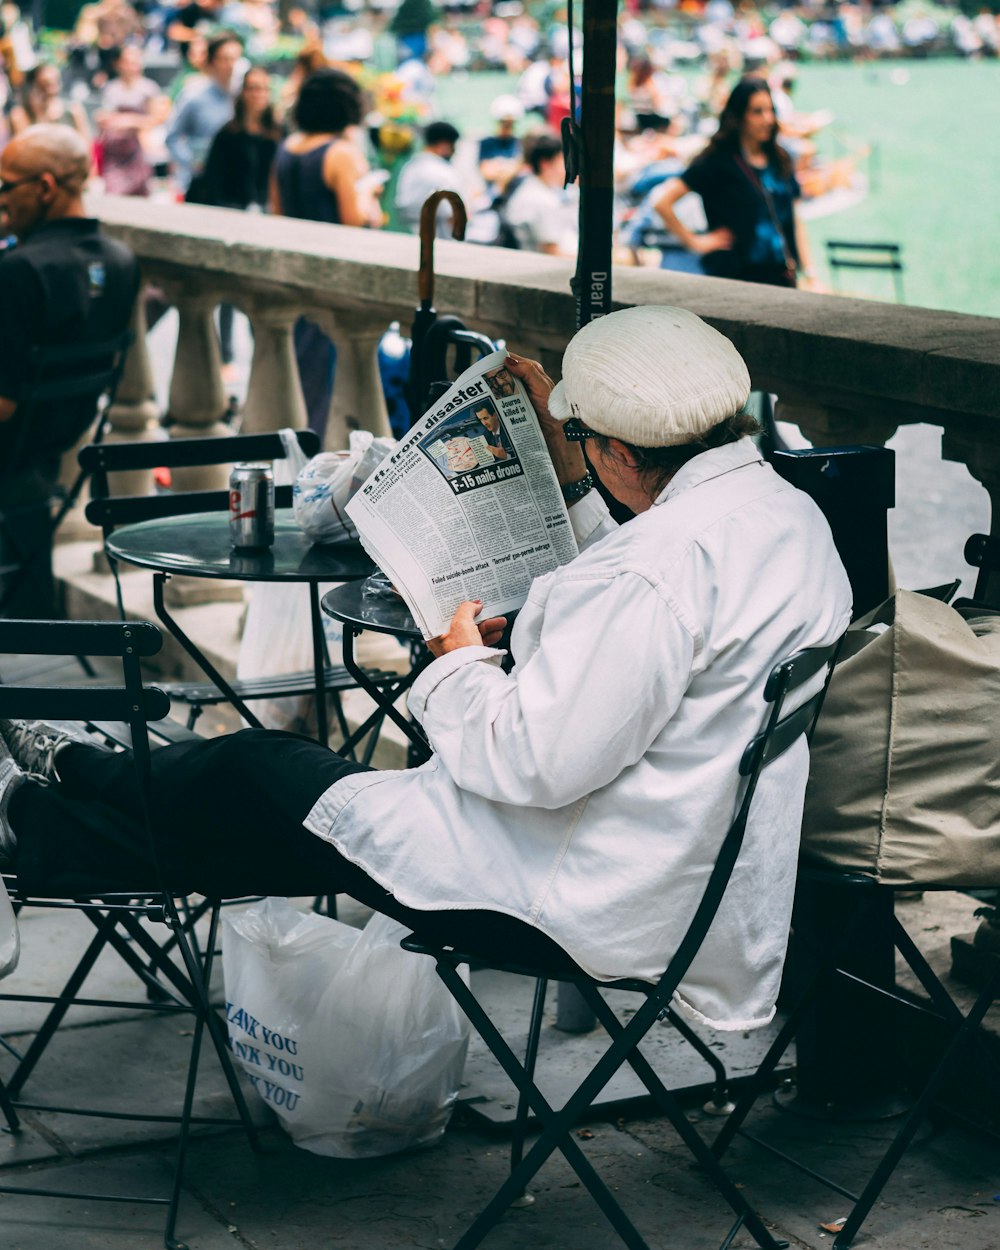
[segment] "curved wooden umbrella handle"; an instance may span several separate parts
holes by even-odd
[[[431,194],[424,203],[421,210],[419,229],[420,245],[420,264],[418,278],[418,296],[424,307],[430,307],[433,301],[434,276],[433,255],[438,205],[445,200],[451,205],[453,212],[452,234],[455,239],[461,241],[464,237],[467,221],[467,212],[463,201],[457,193],[449,190],[440,190]]]

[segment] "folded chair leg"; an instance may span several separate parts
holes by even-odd
[[[7,1124],[7,1129],[13,1134],[19,1133],[22,1129],[14,1106],[4,1084],[0,1080],[0,1109]]]
[[[95,919],[98,930],[61,992],[7,1084],[8,1093],[11,1098],[16,1099],[72,1003],[80,987],[88,976],[101,952],[108,943],[115,924],[113,915],[105,914],[99,920]]]
[[[559,1149],[629,1250],[649,1250],[648,1244],[634,1227],[569,1132],[578,1115],[595,1092],[592,1088],[582,1100],[577,1093],[558,1114],[536,1088],[527,1082],[523,1066],[482,1008],[454,966],[438,962],[438,972],[493,1054],[543,1125],[543,1133],[455,1246],[453,1250],[474,1250],[498,1222],[511,1203],[523,1193],[527,1184],[554,1151]],[[606,1082],[606,1076],[595,1084],[598,1091]]]
[[[226,1036],[217,1015],[211,1007],[204,972],[186,939],[186,934],[175,913],[174,919],[176,944],[187,974],[183,975],[170,959],[163,956],[162,950],[141,926],[125,922],[134,941],[153,961],[158,972],[171,983],[183,999],[205,1023],[238,1115],[252,1149],[259,1154],[265,1153],[256,1128],[253,1123],[230,1059]],[[217,938],[219,905],[217,901],[212,904],[209,951],[214,951]]]
[[[203,1018],[236,1109],[251,1148],[256,1154],[264,1154],[264,1149],[250,1114],[231,1061],[228,1046],[228,1040],[217,1015],[211,1006],[208,994],[208,980],[217,939],[219,916],[219,904],[216,900],[212,905],[206,974],[203,980],[201,974],[202,970],[196,960],[183,932],[178,932],[178,946],[192,982],[200,1017]]]
[[[776,1250],[789,1244],[774,1238],[721,1167],[709,1146],[694,1129],[675,1097],[663,1084],[636,1045],[624,1057],[674,1127],[705,1173],[739,1218],[726,1241],[731,1241],[740,1226],[744,1224],[759,1246],[767,1250]],[[612,1039],[616,1042],[625,1035],[626,1029],[595,987],[586,985],[582,987],[583,995]]]
[[[833,1243],[834,1250],[845,1250],[850,1246],[890,1177],[916,1133],[940,1088],[965,1046],[969,1043],[1000,991],[1000,970],[993,975],[954,1035],[932,1076],[925,1086],[856,1203],[847,1220]]]
[[[648,1001],[623,1029],[562,1109],[556,1112],[526,1075],[525,1069],[478,1002],[454,965],[438,960],[437,971],[496,1058],[543,1125],[542,1134],[460,1240],[454,1250],[474,1250],[555,1150],[559,1149],[629,1250],[649,1250],[648,1246],[571,1135],[571,1129],[622,1063],[659,1013],[659,1008]],[[772,1238],[745,1200],[715,1164],[725,1183],[720,1187],[739,1217],[726,1239],[729,1243],[744,1220],[760,1246],[770,1250],[778,1250],[786,1244]],[[713,1163],[710,1152],[678,1109],[679,1131],[698,1158],[699,1147],[710,1171]]]
[[[538,978],[536,982],[524,1062],[524,1069],[527,1080],[533,1082],[535,1071],[548,982],[546,978]],[[520,1090],[511,1147],[511,1171],[522,1161],[529,1108],[524,1093]],[[524,1192],[519,1198],[515,1199],[515,1205],[530,1205],[534,1200]]]
[[[164,1250],[188,1250],[186,1243],[177,1240],[175,1236],[176,1224],[183,1180],[190,1126],[204,1027],[204,1017],[199,1010],[196,1016],[180,1123],[179,1128],[173,1180],[164,1233]]]

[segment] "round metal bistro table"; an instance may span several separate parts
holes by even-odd
[[[409,759],[410,766],[424,762],[432,753],[425,736],[417,724],[401,714],[394,704],[433,658],[422,644],[422,634],[404,601],[394,594],[367,594],[365,581],[354,581],[328,591],[321,600],[322,611],[343,624],[343,664],[360,687],[366,691],[376,705],[376,711],[357,728],[338,750],[348,752],[387,715],[404,733],[410,742]],[[410,644],[411,666],[408,672],[390,685],[376,687],[358,664],[354,654],[354,639],[366,630],[393,635]]]
[[[153,571],[154,607],[158,618],[249,724],[259,728],[262,724],[166,610],[162,587],[171,575],[259,582],[306,583],[309,588],[319,740],[327,741],[328,724],[326,701],[323,695],[327,658],[318,591],[319,582],[362,580],[374,571],[374,566],[358,541],[327,545],[312,543],[297,525],[289,508],[276,511],[274,544],[266,550],[234,550],[230,544],[228,512],[210,512],[162,518],[120,527],[105,540],[108,556]]]

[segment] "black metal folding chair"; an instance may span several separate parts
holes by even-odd
[[[944,887],[918,882],[893,887],[865,875],[800,866],[799,881],[813,892],[828,891],[843,896],[845,921],[837,943],[811,949],[812,972],[779,1033],[740,1096],[736,1107],[713,1144],[713,1151],[720,1159],[738,1134],[765,1148],[769,1153],[809,1175],[854,1204],[832,1243],[834,1250],[844,1250],[851,1245],[947,1082],[975,1042],[977,1030],[1000,991],[1000,966],[984,979],[973,1005],[963,1013],[895,913],[894,898],[900,892],[930,892]],[[887,1004],[912,1017],[915,1012],[939,1022],[943,1040],[937,1061],[914,1097],[899,1128],[859,1193],[812,1169],[743,1127],[759,1095],[772,1085],[775,1068],[827,990],[833,1001],[843,1002],[843,986],[848,985],[853,993],[867,992],[871,1003]],[[862,945],[867,950],[882,950],[901,957],[929,997],[929,1007],[893,990],[884,980],[877,983],[860,975],[855,951]],[[988,607],[991,602],[990,581],[1000,568],[1000,545],[987,535],[974,534],[965,545],[965,559],[980,571],[971,601]],[[957,584],[924,593],[949,600]],[[890,1056],[882,1061],[900,1072],[899,1058]]]
[[[228,464],[244,460],[272,460],[285,458],[285,447],[278,432],[197,439],[87,445],[78,453],[82,472],[91,478],[92,499],[85,512],[90,521],[101,527],[105,540],[117,526],[165,517],[228,509],[228,492],[224,490],[204,491],[173,491],[146,496],[113,496],[108,474],[161,467],[176,468]],[[314,670],[232,682],[231,689],[244,701],[313,693],[317,686]],[[189,707],[187,726],[192,729],[204,708],[225,702],[228,697],[211,682],[169,682],[162,685],[174,704],[181,703]],[[341,664],[326,664],[324,686],[331,699],[339,728],[346,740],[349,732],[340,699],[341,692],[356,688],[356,682]],[[309,457],[319,452],[319,439],[311,430],[296,431],[297,443]],[[375,685],[390,684],[398,676],[384,669],[365,670]],[[117,562],[110,554],[108,558],[114,575],[120,616],[126,619]],[[278,486],[275,493],[277,506],[288,507],[292,501],[292,487]],[[363,762],[368,763],[377,740],[377,731],[369,735]]]
[[[869,242],[850,240],[829,240],[825,243],[833,288],[839,290],[839,273],[844,269],[888,272],[892,274],[897,303],[904,303],[903,279],[904,267],[901,245],[895,243],[883,242]]]
[[[740,1191],[729,1179],[672,1094],[643,1057],[638,1047],[653,1025],[669,1013],[672,996],[691,965],[714,920],[740,851],[760,771],[802,735],[810,736],[819,712],[838,644],[798,652],[771,670],[764,693],[767,708],[764,727],[748,744],[738,766],[744,789],[735,818],[727,831],[695,916],[664,973],[655,984],[634,979],[602,984],[578,968],[524,967],[485,961],[474,951],[460,950],[412,935],[402,943],[407,950],[433,956],[440,976],[520,1093],[512,1154],[512,1173],[459,1241],[454,1250],[468,1250],[479,1245],[510,1204],[521,1197],[529,1181],[554,1151],[559,1149],[625,1244],[635,1250],[649,1250],[645,1241],[588,1160],[571,1131],[616,1071],[627,1062],[738,1218],[721,1245],[725,1250],[744,1224],[759,1246],[773,1250],[788,1243],[776,1241]],[[538,1089],[534,1077],[544,985],[546,979],[574,983],[611,1039],[610,1045],[560,1110],[553,1109]],[[537,994],[525,1060],[519,1060],[460,973],[460,965],[472,962],[538,978],[543,994]],[[646,999],[623,1025],[602,994],[609,990],[640,992]],[[786,715],[781,714],[787,697],[826,669],[827,679],[822,688]],[[526,1116],[530,1109],[543,1127],[539,1139],[522,1156]]]
[[[49,433],[58,443],[57,454],[70,449],[93,424],[95,444],[103,440],[109,411],[117,390],[132,335],[129,331],[100,343],[34,349],[30,369],[30,381],[12,420],[14,425],[0,471],[0,488],[15,481],[24,470],[23,453],[32,436],[32,422],[42,405],[50,413],[56,405],[65,405],[73,417]],[[86,475],[81,471],[68,489],[58,491],[51,500],[20,504],[0,510],[0,614],[18,614],[17,597],[30,581],[36,585],[34,608],[52,613],[51,547],[53,536],[78,499]]]
[[[211,905],[210,934],[204,953],[197,948],[179,913],[150,823],[150,751],[146,723],[166,716],[170,702],[161,690],[141,684],[140,661],[159,652],[161,633],[148,622],[82,622],[0,621],[0,653],[35,655],[88,655],[117,657],[122,663],[123,685],[56,687],[0,685],[0,717],[125,722],[129,729],[152,858],[154,886],[145,880],[128,892],[105,890],[71,898],[27,896],[14,877],[5,878],[12,897],[21,908],[40,907],[81,912],[94,926],[94,935],[58,996],[0,993],[0,1002],[21,1001],[50,1004],[50,1011],[7,1082],[7,1109],[85,1115],[131,1120],[147,1118],[133,1111],[58,1106],[22,1099],[22,1090],[70,1009],[77,1005],[194,1014],[186,1081],[179,1115],[148,1117],[179,1125],[176,1161],[169,1195],[159,1197],[2,1186],[0,1193],[163,1205],[168,1210],[163,1241],[168,1250],[183,1250],[174,1235],[189,1133],[194,1123],[241,1124],[254,1150],[261,1147],[229,1057],[224,1027],[210,1005],[209,991],[218,923],[218,900]],[[81,996],[81,989],[100,955],[112,949],[145,984],[170,988],[169,1001],[157,1003],[97,999]],[[192,1109],[202,1042],[206,1029],[236,1107],[237,1120],[195,1116]],[[146,924],[164,924],[171,934],[170,953],[151,936]]]

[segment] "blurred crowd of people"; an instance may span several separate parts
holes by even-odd
[[[316,22],[292,9],[293,55],[276,74],[274,51],[282,33],[274,0],[189,0],[171,8],[161,0],[96,0],[84,8],[58,59],[42,51],[17,5],[0,4],[0,145],[38,121],[70,125],[92,144],[95,171],[108,193],[164,198],[347,225],[415,231],[426,195],[440,188],[460,193],[470,213],[469,240],[573,258],[577,249],[577,188],[566,184],[560,126],[572,113],[583,64],[578,31],[572,53],[565,24],[544,26],[517,0],[505,0],[487,13],[446,6],[429,25],[404,28],[387,6]],[[793,100],[800,61],[808,57],[849,54],[864,58],[926,47],[941,34],[940,9],[867,9],[845,2],[833,8],[787,8],[768,18],[746,0],[681,0],[672,8],[628,0],[620,13],[615,160],[618,259],[790,284],[812,275],[795,203],[850,182],[853,160],[818,161],[815,136],[833,120],[828,110],[802,111]],[[462,133],[463,119],[440,117],[435,94],[442,75],[502,68],[511,86],[492,102],[490,133]],[[295,337],[310,410],[325,415],[334,374],[334,349],[319,327],[301,323]],[[955,12],[949,30],[962,35],[964,55],[997,55],[997,17],[963,19]],[[220,327],[224,362],[232,359],[232,312],[224,309]],[[451,209],[441,205],[437,233],[451,233]]]

